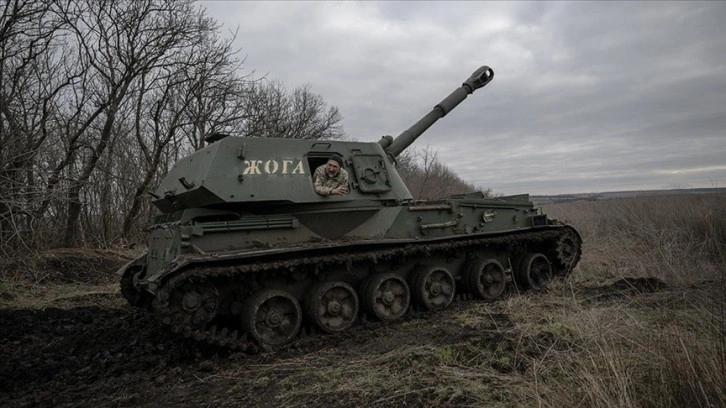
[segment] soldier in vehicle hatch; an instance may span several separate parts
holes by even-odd
[[[313,179],[316,193],[324,196],[335,195],[344,195],[349,193],[348,184],[348,174],[346,170],[342,168],[343,160],[341,156],[337,154],[333,154],[328,160],[327,164],[321,165],[315,170]]]

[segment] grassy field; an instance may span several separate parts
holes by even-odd
[[[440,406],[649,407],[726,407],[726,321],[725,298],[726,214],[723,210],[726,195],[688,195],[555,204],[543,209],[552,216],[575,225],[585,239],[582,262],[567,280],[552,283],[544,292],[511,294],[497,303],[478,303],[438,315],[420,328],[415,322],[404,330],[406,338],[376,337],[365,347],[336,347],[260,368],[272,374],[256,378],[274,378],[284,371],[284,391],[276,396],[281,405],[299,406],[314,401],[325,403],[347,401],[351,403]],[[247,386],[246,372],[231,373]],[[390,348],[376,342],[393,342]],[[447,334],[429,337],[432,331]]]
[[[263,406],[347,406],[512,407],[726,407],[726,218],[724,193],[574,202],[548,205],[544,209],[549,215],[576,226],[584,240],[583,259],[569,277],[536,292],[508,293],[498,302],[457,302],[447,310],[394,323],[369,327],[360,325],[340,335],[326,337],[321,346],[303,351],[289,351],[253,356],[238,354],[227,355],[201,350],[173,365],[106,378],[99,373],[96,384],[67,395],[68,400],[81,405],[118,405],[141,405],[159,398],[176,405]],[[1,301],[8,307],[73,308],[86,298],[124,313],[120,300],[98,295],[116,290],[104,280],[97,285],[61,283],[27,285],[15,279],[6,283]],[[152,381],[157,387],[136,387],[131,384]]]
[[[552,215],[576,225],[584,239],[584,257],[575,274],[567,282],[551,286],[551,294],[558,293],[564,300],[570,287],[585,287],[603,281],[623,282],[622,278],[647,278],[624,281],[647,283],[653,291],[624,289],[613,302],[601,302],[596,306],[577,296],[577,307],[569,311],[562,308],[561,322],[575,333],[572,349],[547,364],[558,379],[547,382],[555,392],[539,401],[551,406],[566,405],[646,407],[675,406],[726,406],[726,288],[726,215],[722,209],[726,194],[686,195],[625,199],[555,205],[545,209]],[[638,296],[627,296],[628,292],[639,292]]]

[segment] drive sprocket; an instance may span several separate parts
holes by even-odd
[[[553,252],[550,257],[555,267],[555,274],[567,276],[578,263],[580,259],[582,251],[582,239],[577,231],[568,224],[562,228],[561,234],[556,240]]]

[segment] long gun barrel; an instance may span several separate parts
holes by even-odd
[[[385,137],[379,142],[388,153],[395,157],[405,150],[410,145],[433,124],[452,110],[470,94],[489,83],[493,78],[494,74],[493,70],[487,66],[483,66],[478,69],[459,87],[433,108],[433,110],[393,140],[390,136]]]

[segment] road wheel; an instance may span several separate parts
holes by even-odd
[[[354,289],[346,283],[342,282],[324,282],[315,285],[308,294],[306,307],[308,315],[315,325],[327,333],[332,333],[344,331],[353,325],[358,316],[359,304],[358,297]]]
[[[252,338],[262,345],[278,346],[286,344],[295,338],[301,326],[302,320],[302,312],[299,302],[289,293],[283,290],[261,289],[247,303],[242,314],[243,325]]]
[[[372,275],[361,285],[362,295],[362,300],[368,313],[380,320],[388,321],[397,319],[405,315],[410,304],[410,297],[409,286],[403,278],[397,275],[388,273]]]
[[[540,253],[528,253],[519,259],[515,273],[515,279],[522,289],[537,288],[543,285],[552,278],[552,269],[549,261],[546,256]]]
[[[462,280],[468,292],[472,293],[485,300],[493,300],[502,295],[506,285],[504,269],[500,262],[494,259],[476,259],[467,265],[462,275]]]
[[[455,281],[453,276],[449,270],[440,266],[423,266],[415,271],[411,277],[412,294],[416,304],[427,310],[436,310],[446,308],[452,301],[455,294]]]

